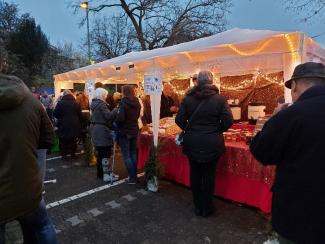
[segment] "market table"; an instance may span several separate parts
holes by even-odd
[[[250,152],[248,146],[242,142],[226,142],[226,151],[220,159],[217,166],[216,175],[215,190],[214,194],[221,197],[241,203],[256,207],[266,213],[271,213],[271,206],[272,194],[270,190],[273,183],[275,172],[275,168],[271,166],[266,167],[257,162]],[[160,142],[162,146],[159,155],[160,162],[164,165],[165,172],[164,177],[186,186],[190,185],[189,163],[187,158],[182,152],[182,148],[178,146],[174,143],[174,136],[160,136]],[[152,135],[148,134],[141,134],[139,138],[138,168],[142,170],[148,157],[149,148],[152,143]]]
[[[232,129],[236,129],[245,130],[254,131],[255,129],[255,125],[253,125],[246,123],[235,123],[237,124],[233,124],[231,128]]]

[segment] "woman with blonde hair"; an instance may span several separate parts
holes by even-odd
[[[116,114],[115,110],[110,111],[106,102],[106,100],[108,93],[104,88],[97,88],[94,93],[94,96],[90,108],[92,112],[91,121],[91,133],[92,141],[95,147],[97,154],[97,178],[102,178],[105,182],[110,180],[110,175],[106,173],[106,168],[109,164],[109,158],[111,157],[112,151],[113,141],[111,127],[112,129],[112,124],[115,118]]]

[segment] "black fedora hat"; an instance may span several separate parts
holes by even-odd
[[[306,62],[308,63],[301,64],[295,67],[293,74],[290,80],[289,80],[285,82],[285,86],[290,89],[291,89],[291,84],[293,80],[304,78],[323,78],[325,84],[325,65],[321,63],[310,62]]]

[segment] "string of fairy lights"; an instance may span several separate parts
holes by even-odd
[[[282,85],[283,85],[283,80],[272,77],[260,71],[258,71],[253,75],[252,79],[246,79],[238,84],[236,85],[229,85],[225,83],[218,84],[216,85],[220,85],[221,90],[234,91],[246,90],[247,89],[257,85],[259,79],[263,79],[269,82],[263,85],[263,87],[264,87],[275,84]],[[177,95],[183,96],[187,93],[187,89],[183,90],[181,90],[170,82],[166,82],[169,83]],[[190,88],[192,85],[192,78],[190,78]]]
[[[251,79],[246,79],[235,85],[227,84],[227,82],[220,82],[219,78],[214,80],[216,86],[217,85],[221,90],[222,91],[239,91],[248,89],[257,85],[259,79],[262,79],[268,81],[268,83],[264,83],[262,87],[258,87],[261,88],[266,87],[274,84],[283,85],[283,79],[275,77],[273,77],[260,71],[257,71],[252,77]],[[181,89],[179,88],[184,86],[177,86],[170,81],[175,80],[186,80],[186,75],[182,74],[181,76],[169,76],[162,80],[167,83],[170,84],[174,91],[178,96],[184,96],[190,87],[193,87],[193,84],[192,77],[188,78],[187,79],[189,79],[189,87],[186,89]],[[140,82],[139,83],[139,90],[141,94],[142,96],[144,91],[143,82],[143,75],[145,74],[138,74],[137,77]]]
[[[221,84],[221,90],[234,91],[236,91],[245,90],[253,86],[256,86],[258,79],[262,79],[261,78],[268,81],[269,83],[264,84],[263,87],[268,86],[274,84],[282,84],[283,86],[283,79],[279,80],[269,76],[259,71],[251,78],[253,79],[247,79],[234,86],[225,84],[226,83]]]

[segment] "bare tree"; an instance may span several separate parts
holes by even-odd
[[[318,17],[323,18],[325,13],[325,0],[285,0],[286,5],[286,9],[294,12],[297,13],[302,21],[307,22]]]
[[[136,46],[135,41],[134,34],[132,34],[132,30],[128,30],[127,24],[125,18],[117,17],[109,18],[105,17],[102,19],[97,19],[95,22],[95,26],[92,30],[91,35],[91,40],[93,49],[93,52],[99,61],[112,58],[118,56],[125,54],[133,50]]]
[[[92,0],[89,11],[96,13],[103,12],[107,9],[113,10],[118,13],[117,17],[124,20],[128,28],[121,29],[125,39],[134,37],[138,45],[134,41],[132,48],[133,50],[140,46],[140,50],[146,50],[155,48],[168,46],[195,39],[225,30],[226,22],[226,15],[229,11],[231,4],[231,0],[136,0]],[[104,23],[111,17],[96,23],[96,34],[101,33],[100,37],[114,36],[118,36],[117,33],[111,33],[112,29]],[[104,50],[111,50],[107,53],[112,53],[111,40],[107,43],[107,37],[100,40],[105,40],[109,47],[104,47]]]
[[[46,83],[51,84],[53,81],[53,75],[60,73],[63,73],[67,71],[82,67],[87,65],[87,58],[82,56],[81,54],[74,49],[71,43],[59,43],[55,46],[51,46],[47,51],[46,55],[43,56],[42,65],[42,73],[38,76],[39,83],[46,84]]]

